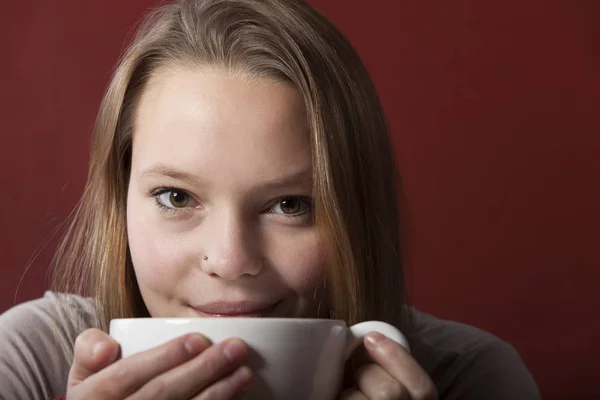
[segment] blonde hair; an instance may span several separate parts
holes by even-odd
[[[53,289],[95,297],[99,317],[98,326],[105,329],[112,318],[148,316],[137,285],[128,251],[126,224],[126,200],[135,109],[148,78],[159,68],[175,65],[194,66],[213,65],[241,71],[248,74],[292,83],[304,99],[310,130],[313,161],[315,220],[324,245],[327,260],[326,285],[329,295],[330,318],[345,320],[349,324],[372,319],[387,321],[405,330],[410,322],[400,254],[397,202],[397,177],[386,120],[374,86],[360,59],[344,36],[323,16],[302,0],[184,0],[158,8],[147,17],[120,61],[103,99],[95,127],[87,183],[81,200],[73,213],[71,224],[54,260]]]

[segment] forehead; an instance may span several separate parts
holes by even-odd
[[[157,163],[175,166],[196,173],[219,170],[221,176],[231,173],[244,175],[245,170],[254,170],[254,175],[267,174],[273,169],[294,171],[311,165],[310,140],[303,99],[292,84],[259,78],[252,78],[217,68],[187,69],[172,67],[161,71],[151,78],[141,97],[136,111],[133,140],[133,168],[147,168]]]

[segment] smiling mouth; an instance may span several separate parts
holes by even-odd
[[[223,302],[213,303],[201,306],[189,306],[191,310],[201,317],[224,318],[258,318],[271,316],[276,307],[282,302],[278,301],[279,302],[266,304],[264,303],[242,302],[232,303]]]

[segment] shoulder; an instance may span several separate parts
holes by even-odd
[[[411,343],[413,354],[435,382],[441,398],[448,399],[478,399],[483,398],[493,400],[516,399],[539,399],[540,395],[534,379],[514,347],[491,334],[475,327],[451,321],[445,321],[415,310],[414,314],[415,332]]]
[[[0,316],[4,322],[12,321],[18,323],[38,323],[41,321],[46,321],[49,316],[54,322],[56,317],[74,322],[83,322],[87,320],[92,321],[94,314],[94,303],[91,298],[87,298],[72,294],[58,293],[49,291],[41,298],[19,304],[9,309],[2,314]]]
[[[64,395],[66,380],[72,359],[72,352],[74,341],[79,333],[95,324],[93,300],[74,295],[47,292],[44,297],[17,305],[0,315],[0,341],[2,348],[0,355],[0,386],[10,398],[51,398]]]
[[[0,333],[5,337],[15,338],[19,336],[27,337],[29,342],[35,338],[42,338],[47,339],[46,334],[51,333],[53,339],[70,339],[74,340],[81,330],[85,330],[95,324],[95,317],[94,304],[92,299],[70,294],[64,294],[52,292],[45,292],[44,297],[19,304],[0,315]]]

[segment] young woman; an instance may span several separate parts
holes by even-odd
[[[334,26],[302,0],[185,0],[161,7],[148,18],[119,63],[103,100],[96,126],[87,185],[55,262],[53,291],[38,300],[15,307],[0,317],[0,387],[6,398],[133,399],[227,399],[243,394],[252,383],[252,372],[245,364],[248,348],[239,338],[211,344],[202,335],[189,335],[125,359],[119,359],[119,346],[105,333],[110,319],[128,317],[183,317],[226,316],[311,317],[343,319],[350,325],[365,320],[382,320],[398,326],[410,339],[412,354],[381,335],[371,334],[365,340],[366,357],[350,366],[341,399],[538,399],[535,382],[511,346],[477,329],[412,312],[405,295],[398,232],[396,172],[385,119],[374,87],[356,52]]]

